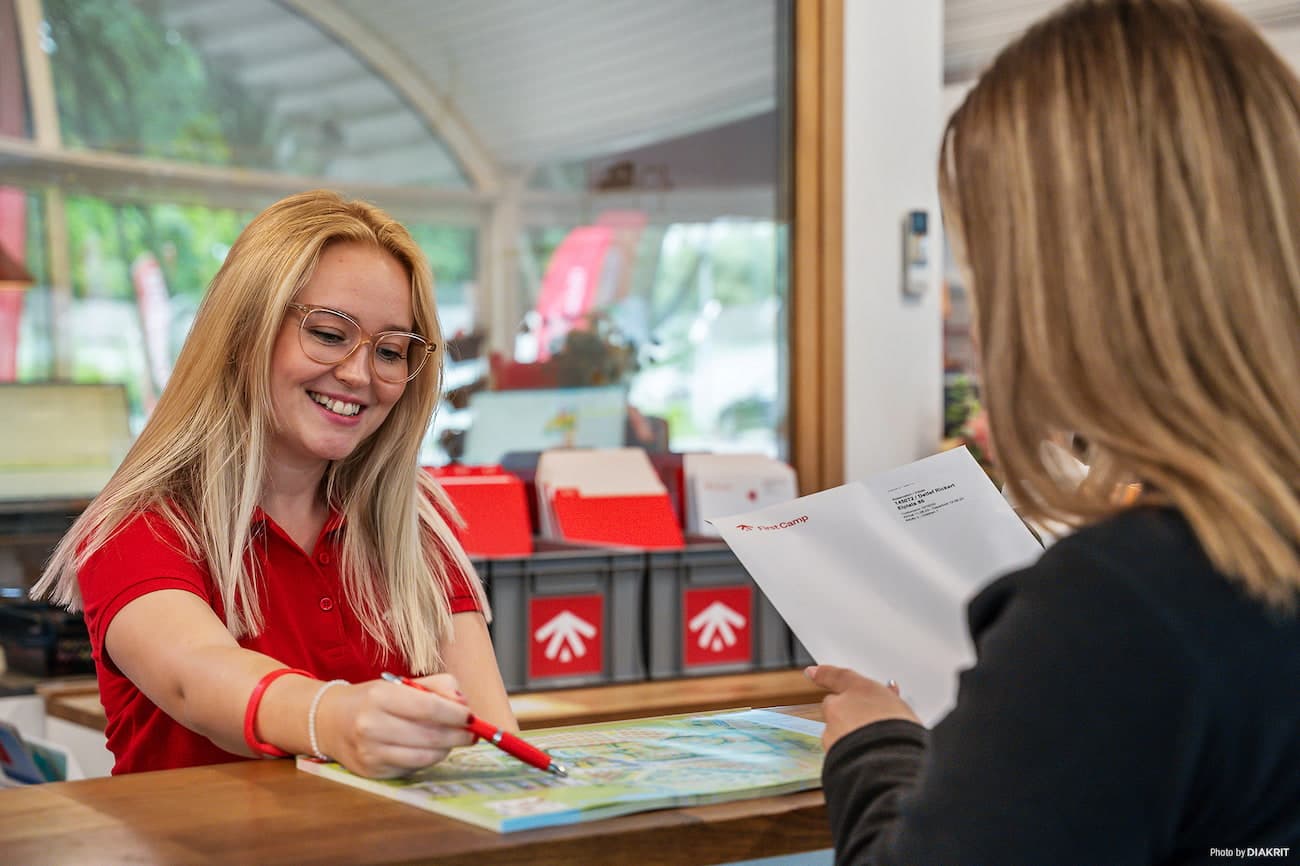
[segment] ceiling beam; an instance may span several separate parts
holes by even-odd
[[[0,136],[0,174],[11,184],[27,187],[53,186],[69,194],[95,195],[121,201],[191,203],[253,212],[286,195],[314,188],[331,188],[348,197],[373,201],[400,218],[437,219],[474,226],[482,219],[490,200],[476,190],[454,190],[434,187],[346,181],[336,178],[311,177],[220,166],[208,166],[104,152],[44,146],[26,139]]]

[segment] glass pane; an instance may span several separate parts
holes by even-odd
[[[27,309],[43,310],[41,289],[0,276],[0,381],[12,381],[43,373],[41,349],[49,350],[48,338],[40,347],[36,336],[27,336],[22,324],[34,320]],[[31,133],[15,8],[12,0],[0,0],[0,137],[27,138]],[[25,190],[9,186],[0,186],[0,246],[6,259],[24,268],[38,285],[41,281],[40,262],[31,255],[29,244],[33,211]]]
[[[61,323],[70,353],[68,364],[72,380],[83,383],[122,383],[128,388],[133,429],[138,430],[161,390],[196,314],[202,296],[238,234],[251,215],[228,210],[173,204],[123,204],[90,197],[67,197],[66,206],[73,300]]]
[[[25,78],[15,10],[13,0],[0,0],[0,135],[21,138],[30,137],[31,133],[29,111],[26,98]]]
[[[14,350],[16,361],[16,380],[22,382],[44,381],[53,377],[54,368],[53,321],[53,304],[48,274],[47,257],[48,242],[46,237],[43,199],[40,195],[14,190],[23,209],[22,219],[14,219],[11,211],[8,218],[0,221],[7,228],[20,225],[25,227],[25,257],[22,263],[34,281],[24,292],[17,328],[17,343]],[[8,343],[6,335],[0,338],[0,346]],[[10,191],[0,192],[0,198],[9,195]],[[11,323],[9,333],[14,333]]]
[[[470,103],[463,110],[499,132],[508,119],[521,127],[491,143],[518,163],[542,154],[522,180],[520,237],[512,239],[512,275],[492,295],[489,373],[466,390],[597,389],[611,383],[626,389],[629,419],[623,441],[674,450],[746,451],[788,456],[789,277],[788,180],[790,176],[788,64],[791,7],[787,3],[745,1],[675,6],[674,28],[662,27],[631,3],[579,3],[533,15],[517,7],[511,22],[489,31],[469,16],[448,15],[443,23],[452,44],[474,45],[474,58],[458,69],[466,94],[477,92],[476,63],[495,64],[491,83],[512,102],[525,102],[544,84],[565,98],[548,102],[548,112],[508,112]],[[475,401],[472,395],[439,414],[437,439],[448,459],[491,459],[475,446]],[[538,39],[567,24],[575,34],[570,50],[549,54],[544,69],[515,48],[525,27]],[[518,417],[513,450],[533,450],[548,439],[539,430],[557,421]],[[613,47],[580,36],[619,22],[638,37]],[[558,393],[552,414],[558,418],[576,398]],[[484,419],[502,398],[480,399]]]
[[[629,403],[640,414],[666,420],[672,450],[746,450],[776,455],[783,452],[781,392],[785,279],[785,228],[771,219],[719,217],[706,221],[646,225],[626,230],[621,245],[614,232],[606,249],[575,251],[577,239],[595,234],[590,225],[565,232],[552,229],[531,231],[529,246],[539,260],[548,262],[537,301],[526,317],[529,326],[515,341],[515,362],[549,365],[556,387],[599,385],[608,377],[627,384]],[[566,308],[553,289],[571,287],[575,272],[589,266],[576,256],[590,255],[590,266],[604,286],[598,299]],[[567,286],[556,271],[568,268]]]
[[[445,338],[474,331],[476,276],[478,268],[478,230],[472,227],[438,225],[407,221],[406,226],[428,259],[432,272],[440,322]]]
[[[122,0],[44,0],[51,41],[51,61],[64,145],[197,163],[366,182],[465,188],[466,181],[457,163],[424,122],[387,83],[312,24],[272,0],[161,0],[146,4]]]

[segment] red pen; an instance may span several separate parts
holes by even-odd
[[[529,765],[561,777],[567,777],[567,770],[555,761],[546,753],[513,734],[497,727],[471,713],[466,724],[466,729],[505,752]],[[385,681],[406,685],[433,694],[431,690],[409,678],[400,676],[384,671],[381,675]]]

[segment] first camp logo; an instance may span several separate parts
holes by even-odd
[[[773,531],[785,529],[800,525],[808,522],[810,518],[806,515],[802,515],[783,522],[770,525],[765,525],[737,524],[736,528],[741,531],[747,532],[756,531]]]

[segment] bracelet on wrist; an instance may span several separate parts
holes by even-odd
[[[246,707],[243,730],[245,742],[253,753],[263,757],[288,757],[289,753],[271,744],[260,741],[256,735],[255,729],[256,715],[265,692],[272,682],[284,675],[295,674],[311,679],[316,679],[310,672],[287,667],[270,671],[261,678],[255,686],[250,696]]]
[[[314,696],[310,705],[308,715],[308,729],[311,752],[316,761],[327,762],[331,760],[319,749],[316,724],[318,708],[324,693],[334,686],[351,684],[346,680],[336,679],[322,684]]]

